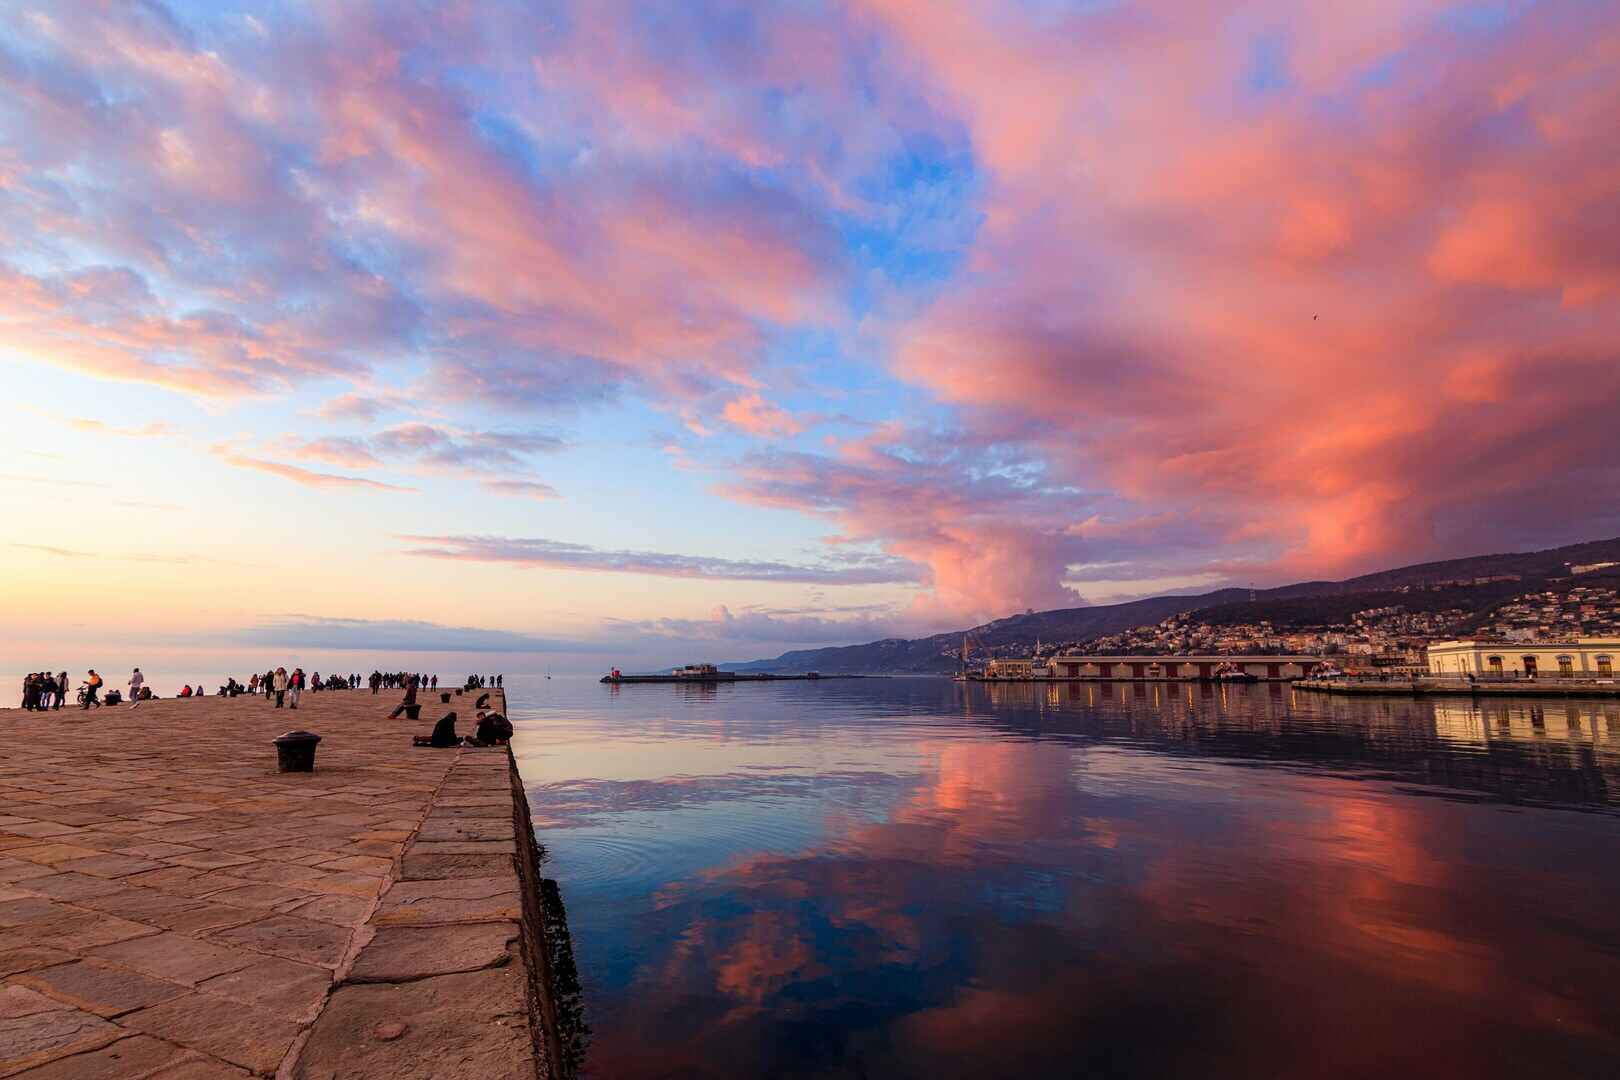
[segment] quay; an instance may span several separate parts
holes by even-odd
[[[993,658],[982,672],[967,676],[972,681],[994,682],[1025,681],[1219,681],[1224,671],[1248,681],[1286,682],[1306,675],[1323,661],[1323,657],[1309,655],[1236,655],[1208,654],[1152,655],[1133,654],[1097,655],[1061,653],[1041,662],[1032,658]]]
[[[166,699],[87,711],[0,711],[0,1075],[21,1080],[197,1080],[256,1076],[300,1080],[443,1078],[548,1080],[562,1073],[530,813],[508,748],[414,748],[410,740],[455,708],[461,732],[472,730],[474,690],[443,703],[426,692],[420,721],[388,720],[399,696],[361,690],[305,693],[299,710],[277,709],[262,697]],[[321,734],[313,773],[278,773],[273,737],[299,727]],[[504,693],[495,689],[490,702],[505,713]]]
[[[1620,684],[1611,678],[1479,679],[1473,682],[1454,677],[1382,678],[1301,679],[1293,683],[1296,689],[1334,694],[1359,695],[1440,695],[1485,697],[1571,697],[1620,696]]]

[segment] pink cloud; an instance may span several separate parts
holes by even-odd
[[[742,431],[759,438],[782,438],[794,436],[804,431],[806,425],[784,409],[766,400],[757,392],[727,401],[721,413],[725,420]]]
[[[1412,3],[1318,13],[1306,26],[1288,18],[1286,5],[1254,5],[1247,22],[1286,36],[1293,89],[1259,97],[1246,85],[1247,54],[1228,10],[1153,3],[1061,16],[1059,25],[1008,6],[874,0],[862,5],[898,39],[919,75],[962,116],[989,172],[986,218],[963,274],[919,317],[898,326],[895,371],[953,404],[981,439],[1014,438],[1068,484],[1114,490],[1151,513],[1202,516],[1212,553],[1248,551],[1273,574],[1350,572],[1384,561],[1614,531],[1619,446],[1595,403],[1620,396],[1620,305],[1605,302],[1620,284],[1620,189],[1612,165],[1620,102],[1608,89],[1620,75],[1620,20],[1591,8],[1527,8],[1504,33],[1476,36],[1448,21],[1449,5]]]
[[[226,447],[216,446],[210,451],[219,459],[235,467],[251,469],[275,475],[307,487],[324,488],[359,488],[391,492],[414,492],[418,489],[390,484],[366,478],[313,471],[289,464],[237,453]]]

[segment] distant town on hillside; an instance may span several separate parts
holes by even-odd
[[[1311,654],[1347,657],[1370,666],[1420,665],[1428,642],[1464,636],[1522,642],[1565,642],[1579,637],[1620,635],[1620,538],[1534,552],[1490,555],[1398,568],[1339,582],[1308,582],[1265,590],[1225,589],[1197,596],[1154,597],[1126,603],[1027,613],[921,639],[892,639],[853,646],[788,652],[772,659],[723,666],[738,671],[783,671],[939,673],[959,666],[965,638],[971,663],[1006,657],[1059,654]]]

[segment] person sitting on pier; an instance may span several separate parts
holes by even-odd
[[[410,708],[417,704],[417,683],[413,677],[407,684],[404,698],[401,703],[390,715],[389,719],[396,719]]]
[[[509,720],[502,713],[493,712],[478,712],[478,724],[472,741],[474,745],[487,746],[506,745],[512,737],[513,728]]]
[[[439,748],[448,748],[460,745],[460,740],[455,729],[457,714],[453,710],[438,721],[430,736],[414,736],[412,745]]]
[[[483,709],[489,707],[490,703],[490,695],[487,693],[481,693],[478,697],[475,703],[475,709]]]

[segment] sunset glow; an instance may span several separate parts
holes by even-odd
[[[361,645],[389,626],[404,645],[610,652],[645,661],[744,660],[793,648],[929,633],[1021,611],[1228,585],[1340,577],[1394,564],[1620,535],[1620,6],[1593,2],[1188,3],[1181,0],[863,0],[767,3],[35,3],[0,0],[0,497],[0,645],[10,657],[68,642],[248,647],[292,626]]]

